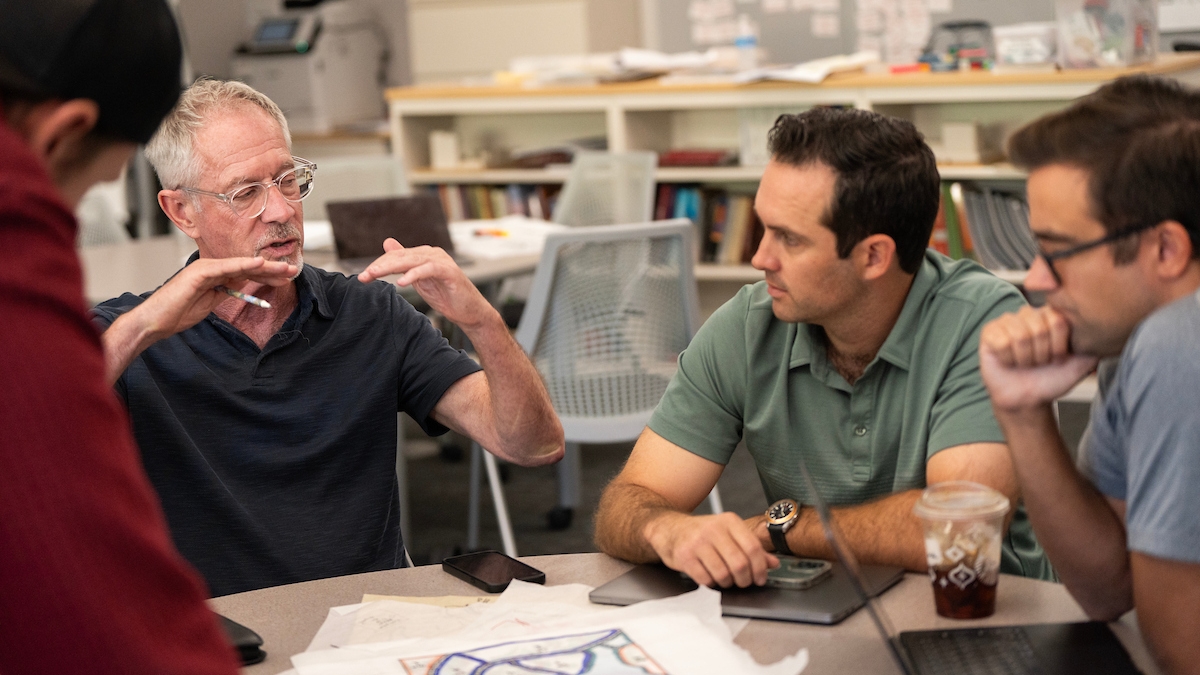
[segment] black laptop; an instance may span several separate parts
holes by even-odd
[[[326,208],[331,224],[340,267],[347,273],[354,274],[360,272],[383,253],[383,241],[391,236],[405,247],[428,245],[442,248],[453,256],[455,255],[447,219],[438,195],[422,194],[408,197],[398,197],[326,203]],[[460,264],[465,262],[456,257]]]
[[[871,581],[860,567],[831,518],[827,504],[816,487],[801,456],[801,472],[820,518],[825,533],[838,558],[855,593],[864,604],[901,672],[914,675],[1140,675],[1128,654],[1107,625],[1100,622],[984,627],[903,632],[896,634],[888,617],[871,590]]]

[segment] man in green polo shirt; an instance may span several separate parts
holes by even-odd
[[[938,207],[940,183],[933,154],[911,123],[865,111],[821,108],[779,118],[770,134],[771,160],[760,183],[755,208],[767,231],[752,262],[767,279],[744,289],[709,318],[680,359],[680,368],[622,472],[606,487],[596,518],[596,542],[605,553],[636,562],[660,561],[704,584],[759,586],[779,560],[769,551],[833,558],[823,534],[798,468],[801,454],[861,562],[899,565],[918,572],[927,569],[923,535],[912,508],[926,483],[966,479],[994,487],[1017,503],[1019,494],[1011,461],[979,374],[977,353],[980,328],[990,320],[1024,305],[1019,291],[969,261],[955,262],[926,248]],[[769,502],[792,498],[801,505],[788,530],[770,536],[765,515],[743,520],[734,514],[690,515],[715,484],[740,439],[754,458]],[[1001,571],[1045,579],[1053,576],[1022,509],[1016,509],[1005,537]]]

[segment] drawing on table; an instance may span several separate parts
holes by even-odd
[[[620,629],[609,629],[581,634],[507,642],[462,652],[401,659],[400,663],[409,675],[514,675],[666,675],[666,671]]]

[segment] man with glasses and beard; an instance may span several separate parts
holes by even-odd
[[[408,412],[430,435],[457,430],[504,459],[524,465],[550,464],[562,457],[563,432],[535,369],[509,334],[500,316],[441,248],[406,248],[390,239],[382,243],[383,254],[355,279],[303,265],[303,200],[312,189],[316,166],[291,154],[287,122],[274,102],[242,83],[201,80],[186,91],[145,151],[165,188],[157,196],[164,213],[199,247],[188,263],[159,289],[139,296],[128,294],[95,307],[94,318],[102,327],[107,374],[128,407],[146,469],[159,494],[176,544],[218,595],[307,580],[403,566],[406,560],[399,524],[396,460],[397,411]],[[480,366],[455,348],[388,284],[372,281],[399,273],[398,285],[414,287],[429,305],[463,330],[477,351]]]
[[[1195,395],[1200,365],[1200,93],[1166,80],[1136,77],[1117,80],[1065,110],[1033,122],[1013,135],[1009,151],[1015,163],[1029,170],[1030,227],[1041,248],[1024,285],[1046,295],[1046,305],[1002,316],[984,327],[980,343],[980,369],[1008,444],[1031,522],[1062,582],[1092,619],[1111,620],[1136,607],[1141,630],[1165,673],[1199,672],[1200,666],[1200,514],[1200,424]],[[1075,464],[1059,433],[1051,404],[1097,366],[1099,359],[1100,390]]]

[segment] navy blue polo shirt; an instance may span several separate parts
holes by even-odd
[[[449,385],[480,368],[467,355],[450,347],[438,330],[385,282],[367,283],[307,266],[296,280],[299,305],[261,351],[250,338],[213,313],[189,330],[152,345],[131,364],[115,387],[127,405],[146,471],[159,494],[176,547],[204,576],[214,596],[327,577],[400,567],[403,563],[396,473],[397,411],[405,411],[433,436],[447,430],[429,416]],[[128,294],[95,307],[92,314],[102,329],[149,296]]]

